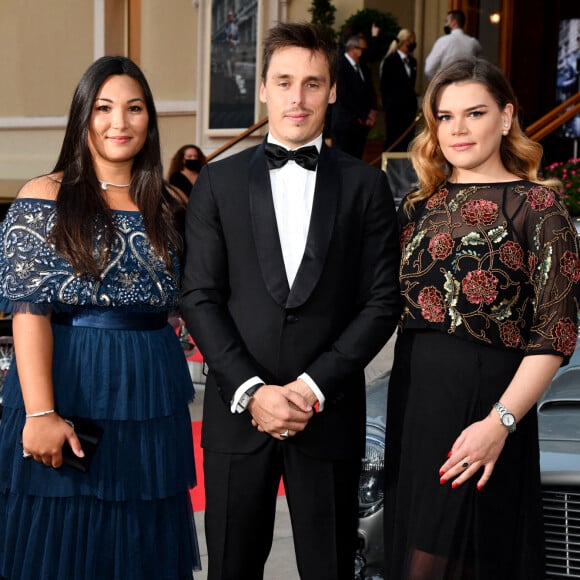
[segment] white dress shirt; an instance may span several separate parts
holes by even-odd
[[[269,170],[275,214],[286,274],[290,288],[293,284],[305,251],[313,203],[317,172],[305,169],[290,159],[283,167]],[[235,413],[239,401],[243,393],[251,387],[264,381],[256,376],[245,381],[236,391],[232,400],[231,411]],[[319,412],[323,409],[325,397],[313,380],[306,372],[297,377],[305,381],[315,394],[319,402]],[[314,145],[320,153],[322,145],[322,134],[319,137],[305,146]],[[267,138],[268,142],[287,148],[269,134]]]
[[[424,73],[428,78],[432,78],[437,71],[454,61],[461,58],[478,57],[482,55],[482,48],[478,40],[464,33],[462,29],[456,28],[449,34],[439,37],[434,44],[431,51],[426,59]]]
[[[397,50],[397,52],[403,63],[408,77],[411,77],[411,67],[410,60],[407,54],[399,50]]]
[[[359,75],[364,82],[365,78],[361,68],[358,62],[355,61],[348,53],[344,53],[345,58],[348,60],[351,65]]]

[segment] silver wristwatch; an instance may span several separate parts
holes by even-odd
[[[494,403],[494,407],[497,411],[499,415],[501,424],[507,429],[509,433],[515,432],[516,428],[516,421],[514,416],[504,405],[499,402]]]
[[[239,413],[245,411],[248,405],[254,394],[264,383],[260,383],[251,387],[244,392],[241,396],[236,407],[236,412]]]

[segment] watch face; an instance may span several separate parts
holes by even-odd
[[[509,413],[507,413],[503,415],[502,420],[503,424],[508,427],[510,427],[515,424],[515,419],[513,415]]]

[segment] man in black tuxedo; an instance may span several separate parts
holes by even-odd
[[[363,368],[391,336],[400,313],[397,279],[399,258],[394,205],[383,173],[350,156],[324,145],[321,137],[327,105],[335,99],[334,65],[337,58],[332,39],[310,24],[279,24],[269,31],[265,40],[260,100],[267,105],[270,132],[264,143],[223,160],[204,166],[191,193],[186,225],[187,254],[183,277],[182,310],[187,326],[208,363],[202,432],[206,499],[206,532],[209,580],[261,580],[272,541],[277,491],[282,475],[291,517],[299,572],[303,580],[352,580],[356,542],[358,481],[365,440],[365,389]]]
[[[362,158],[368,134],[376,119],[377,107],[375,92],[372,83],[370,71],[361,58],[368,45],[363,35],[351,36],[346,42],[345,51],[338,59],[336,91],[336,100],[331,109],[331,136],[333,146],[358,158]]]
[[[414,121],[418,106],[415,90],[417,63],[412,54],[416,47],[415,33],[407,29],[402,29],[398,34],[381,65],[380,74],[380,82],[382,102],[385,113],[385,129],[386,133],[385,150],[391,147]],[[391,151],[407,151],[410,143],[414,136],[414,131],[412,130],[391,149]]]

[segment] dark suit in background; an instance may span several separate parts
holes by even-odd
[[[372,125],[368,123],[369,114],[377,109],[377,104],[375,92],[372,83],[370,70],[362,61],[358,63],[364,77],[364,81],[343,53],[338,60],[337,83],[337,96],[336,101],[331,108],[331,136],[333,146],[358,158],[362,158],[363,153],[369,131]]]
[[[384,59],[381,70],[380,83],[382,102],[385,115],[385,150],[389,148],[406,130],[414,120],[417,113],[417,98],[415,90],[417,62],[415,58],[408,55],[410,71],[409,75],[400,53],[395,51]],[[410,143],[414,136],[415,131],[411,130],[408,135],[395,146],[391,151],[407,151]]]

